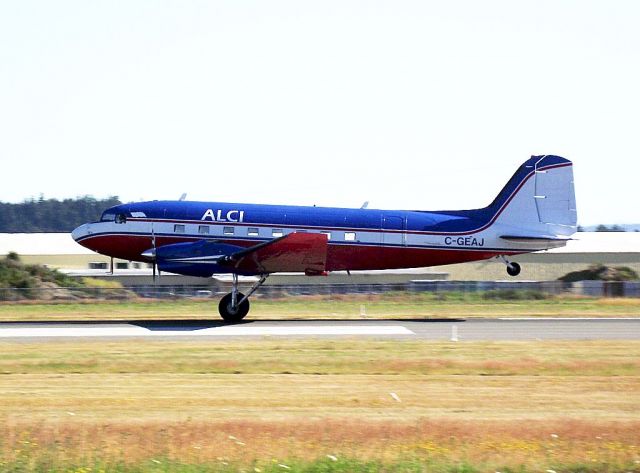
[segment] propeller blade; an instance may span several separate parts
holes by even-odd
[[[153,262],[152,260],[153,268],[153,280],[154,286],[157,282],[156,273],[160,273],[157,270],[157,260],[156,243],[156,239],[155,235],[153,221],[151,227],[152,244]]]

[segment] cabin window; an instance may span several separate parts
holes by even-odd
[[[234,235],[234,227],[224,227],[223,230],[223,234],[226,235]]]
[[[345,241],[355,241],[356,239],[356,233],[354,232],[346,232],[345,231],[344,236]]]
[[[126,223],[126,215],[122,213],[115,215],[115,223],[119,224],[123,224]]]
[[[247,232],[248,236],[259,236],[259,229],[257,228],[250,227]]]
[[[283,230],[281,229],[273,229],[272,232],[272,236],[275,237],[282,237],[283,235]]]
[[[198,229],[198,233],[201,234],[209,234],[210,232],[210,227],[207,225],[200,225]]]
[[[129,269],[129,264],[126,262],[116,262],[116,269]]]
[[[174,227],[174,233],[185,233],[185,225],[179,224],[175,224]]]
[[[322,231],[319,233],[327,235],[327,239],[330,240],[331,238],[331,232],[326,231]]]
[[[143,212],[137,211],[135,212],[131,212],[131,217],[136,218],[146,218],[146,214]]]

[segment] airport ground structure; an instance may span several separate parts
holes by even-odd
[[[293,293],[327,293],[358,292],[358,287],[365,290],[469,291],[524,288],[553,293],[567,292],[595,296],[620,295],[640,297],[640,282],[630,282],[613,286],[597,281],[564,284],[556,280],[569,272],[583,270],[594,264],[603,264],[609,266],[627,266],[640,274],[640,232],[578,232],[566,247],[541,252],[521,255],[512,258],[523,266],[522,274],[514,278],[507,276],[504,265],[501,261],[493,260],[425,268],[380,271],[354,272],[350,275],[343,272],[333,273],[326,277],[308,277],[301,274],[274,274],[262,291],[266,294],[277,293],[278,288],[290,288]],[[45,265],[73,275],[94,277],[120,281],[125,287],[140,288],[178,288],[196,287],[200,290],[223,291],[230,282],[229,274],[207,279],[165,274],[154,284],[150,265],[119,260],[113,262],[113,275],[109,257],[97,254],[79,245],[66,233],[33,233],[29,234],[0,234],[0,256],[16,251],[24,263]]]

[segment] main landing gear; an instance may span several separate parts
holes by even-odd
[[[266,280],[269,274],[261,275],[261,276],[259,281],[253,285],[246,295],[238,291],[238,274],[233,274],[232,292],[224,296],[219,303],[219,312],[224,321],[230,323],[238,323],[248,314],[250,307],[249,298]]]
[[[519,275],[521,271],[521,266],[516,262],[510,262],[504,255],[500,256],[502,260],[506,265],[507,272],[510,276],[514,277]]]

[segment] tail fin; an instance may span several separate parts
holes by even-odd
[[[493,215],[492,223],[500,225],[507,234],[515,237],[519,235],[529,237],[567,238],[576,232],[577,216],[572,165],[571,161],[558,156],[545,155],[543,156],[533,156],[522,165],[487,209]]]

